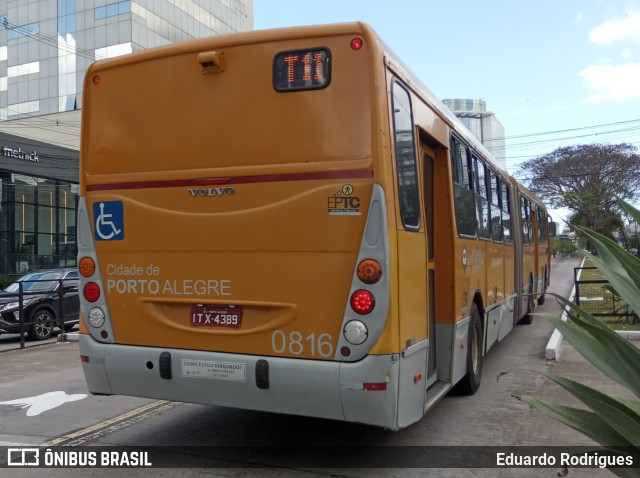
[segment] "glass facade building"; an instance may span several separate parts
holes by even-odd
[[[253,29],[253,0],[128,0],[124,1],[102,0],[0,0],[0,20],[3,24],[0,34],[0,120],[14,119],[25,115],[57,113],[81,108],[81,96],[85,71],[91,62],[165,44],[201,37],[249,30]]]
[[[79,151],[57,147],[48,144],[0,133],[0,274],[19,274],[29,270],[76,265],[76,213],[78,201],[78,179]]]
[[[460,120],[485,147],[493,156],[499,166],[506,170],[506,156],[505,135],[504,128],[493,113],[487,111],[485,100],[469,99],[446,99],[442,101]]]
[[[253,0],[0,0],[0,122],[28,119],[32,128],[52,129],[51,121],[31,121],[34,116],[58,114],[81,109],[83,83],[86,70],[93,61],[118,56],[153,47],[200,37],[253,30]],[[0,133],[0,139],[4,138],[0,152],[0,274],[11,274],[37,268],[70,265],[69,260],[75,261],[75,215],[78,187],[78,151]],[[35,154],[39,161],[28,158]]]

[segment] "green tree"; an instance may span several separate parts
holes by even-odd
[[[570,222],[590,229],[611,238],[614,231],[623,231],[620,207],[615,198],[618,198],[632,202],[640,196],[640,156],[634,146],[622,142],[622,144],[595,144],[564,147],[559,148],[548,154],[524,162],[516,174],[523,177],[528,187],[554,208],[566,208],[572,211]]]
[[[564,238],[552,237],[551,240],[551,245],[552,253],[555,257],[556,255],[567,256],[577,251],[577,248],[573,242],[569,239]]]

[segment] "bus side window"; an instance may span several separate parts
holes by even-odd
[[[474,194],[472,189],[471,174],[471,164],[469,152],[465,145],[460,142],[457,138],[451,137],[451,156],[453,176],[456,222],[459,235],[475,237],[477,228],[477,221]]]
[[[532,243],[531,226],[530,203],[525,197],[521,197],[521,213],[523,229],[523,243],[528,245]]]
[[[533,206],[530,200],[528,198],[527,201],[527,208],[529,215],[529,242],[530,244],[534,244],[534,233],[535,235],[534,226],[534,221],[533,214],[534,216]]]
[[[479,237],[485,239],[491,239],[491,227],[489,207],[489,198],[488,194],[486,166],[484,162],[473,154],[472,154],[474,170],[474,182],[475,198],[477,209],[478,233]]]
[[[495,242],[503,242],[504,237],[501,210],[502,212],[501,203],[501,184],[497,174],[490,170],[489,172],[490,176],[491,210],[491,215],[492,237]]]
[[[538,226],[539,242],[541,244],[546,244],[547,240],[547,229],[548,223],[547,216],[542,208],[536,206],[538,222]]]
[[[501,200],[502,212],[502,216],[504,239],[505,244],[512,244],[511,225],[510,193],[507,183],[501,181],[502,195]]]
[[[393,92],[393,102],[395,142],[398,182],[399,208],[404,227],[408,230],[417,231],[420,225],[420,208],[416,156],[415,151],[414,132],[410,95],[399,82],[394,81],[392,88]]]
[[[523,244],[528,244],[528,226],[526,210],[526,205],[525,198],[521,196],[520,201],[520,216],[522,220],[522,230]]]

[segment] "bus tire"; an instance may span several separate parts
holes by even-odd
[[[545,302],[545,295],[543,292],[538,299],[538,305],[543,305]]]
[[[522,317],[519,322],[520,325],[530,325],[533,319],[532,315],[534,308],[533,291],[532,282],[530,282],[529,290],[527,294],[527,311]]]
[[[532,322],[532,316],[530,312],[528,312],[520,319],[519,324],[522,325],[530,325]]]
[[[482,325],[477,304],[474,302],[472,306],[469,328],[467,347],[467,374],[460,380],[456,386],[456,391],[465,395],[472,395],[478,390],[481,381],[482,363]]]
[[[538,305],[543,305],[545,302],[545,292],[547,289],[547,273],[546,266],[543,271],[542,288],[542,292],[538,299]]]

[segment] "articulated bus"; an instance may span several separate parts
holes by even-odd
[[[367,25],[354,23],[250,32],[189,41],[94,63],[88,71],[84,86],[78,243],[82,290],[80,352],[88,388],[92,394],[117,394],[317,417],[369,424],[396,430],[416,422],[454,386],[470,395],[480,386],[482,357],[519,322],[527,322],[549,283],[548,219],[544,204],[495,164],[488,152],[440,102],[403,65]]]

